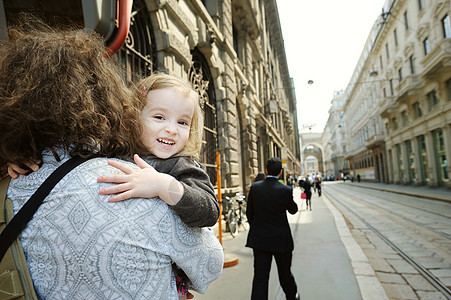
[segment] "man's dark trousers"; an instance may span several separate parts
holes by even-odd
[[[292,259],[292,252],[282,253],[273,253],[264,251],[254,250],[254,275],[251,299],[254,300],[259,300],[268,299],[268,286],[272,257],[275,257],[278,273],[279,281],[284,292],[287,300],[295,299],[297,291],[297,287],[293,276],[290,271]]]

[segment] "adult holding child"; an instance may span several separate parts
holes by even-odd
[[[134,95],[124,84],[117,65],[110,59],[103,58],[104,46],[101,37],[81,31],[56,31],[42,25],[26,33],[16,29],[10,31],[10,41],[3,42],[0,48],[0,166],[10,162],[24,167],[42,159],[42,165],[38,171],[11,181],[7,195],[13,201],[15,215],[49,175],[71,157],[95,157],[75,168],[58,183],[36,212],[20,237],[37,295],[42,299],[68,298],[75,299],[179,299],[172,267],[173,261],[186,273],[191,288],[203,293],[211,282],[219,276],[223,263],[223,252],[218,240],[209,229],[188,228],[169,206],[159,199],[136,199],[110,204],[105,195],[99,195],[99,189],[111,185],[96,182],[98,177],[109,174],[122,174],[119,170],[108,165],[106,157],[131,157],[134,153],[149,154],[141,139],[143,127],[139,102]],[[137,166],[126,161],[116,160],[133,168]],[[169,180],[167,187],[180,186]],[[176,192],[180,202],[180,191]]]

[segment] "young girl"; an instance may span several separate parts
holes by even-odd
[[[219,209],[216,197],[208,176],[195,160],[199,154],[202,142],[203,120],[203,115],[199,104],[198,95],[187,81],[165,74],[154,74],[138,82],[139,97],[143,105],[142,115],[145,126],[141,137],[143,143],[156,158],[154,168],[148,164],[137,155],[133,158],[140,169],[135,169],[111,159],[108,163],[125,173],[124,175],[110,175],[98,177],[98,182],[117,183],[117,185],[102,189],[98,192],[103,195],[116,194],[108,199],[111,203],[136,197],[147,198],[158,197],[167,203],[181,218],[189,226],[211,226],[217,222]],[[180,299],[186,299],[188,291],[184,285],[184,274],[177,274],[179,270],[175,269]]]
[[[169,205],[180,217],[185,224],[190,227],[199,227],[212,226],[217,222],[219,215],[219,205],[208,176],[196,160],[201,148],[203,125],[203,115],[199,104],[198,95],[187,81],[165,74],[153,74],[138,83],[139,93],[138,98],[142,106],[142,116],[145,126],[141,138],[143,143],[154,156],[149,158],[150,165],[137,155],[133,157],[140,170],[114,160],[109,160],[108,164],[122,171],[124,175],[108,175],[98,177],[98,182],[117,184],[110,187],[100,189],[99,193],[103,195],[114,195],[109,198],[109,202],[117,202],[137,197],[142,198],[151,198],[158,197]],[[180,299],[189,299],[193,296],[187,291],[185,275],[179,269],[174,268]],[[35,171],[39,168],[36,164],[31,163],[27,166]]]

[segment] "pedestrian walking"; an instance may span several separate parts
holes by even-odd
[[[312,210],[311,204],[312,190],[312,183],[309,177],[309,175],[307,175],[303,186],[304,192],[306,195],[306,204],[307,210],[308,210],[310,206],[310,210]]]
[[[291,272],[292,252],[294,248],[293,240],[286,212],[287,211],[291,214],[295,214],[298,210],[297,204],[293,201],[293,189],[279,182],[278,179],[282,171],[282,164],[279,158],[274,157],[267,160],[266,170],[267,176],[265,180],[256,182],[251,186],[248,197],[247,210],[247,216],[250,226],[250,230],[247,239],[246,247],[252,248],[254,255],[254,274],[251,298],[253,300],[261,300],[268,299],[268,285],[272,259],[274,255],[277,266],[280,284],[288,300],[293,300],[300,299],[294,277]]]
[[[259,172],[254,179],[254,182],[260,181],[265,179],[266,177],[265,173],[261,172]]]
[[[292,189],[294,186],[294,180],[291,174],[289,174],[287,180],[287,185],[291,187]]]
[[[321,186],[322,181],[321,179],[318,175],[315,181],[315,186],[318,193],[318,196],[321,197],[321,191],[322,193]]]
[[[316,193],[316,183],[315,185],[316,178],[313,173],[311,180],[311,184],[315,193]]]

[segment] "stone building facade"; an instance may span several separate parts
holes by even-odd
[[[451,5],[450,0],[425,1],[419,0],[387,0],[382,13],[375,23],[367,41],[351,80],[346,91],[346,103],[344,107],[345,128],[347,129],[348,149],[346,155],[352,172],[361,174],[362,179],[366,180],[391,183],[451,187],[449,176],[451,169],[448,161],[451,156],[451,29],[450,25]]]
[[[300,168],[300,155],[295,93],[293,83],[289,73],[276,1],[271,0],[133,0],[130,31],[124,46],[112,57],[119,60],[124,67],[127,80],[132,82],[155,71],[168,73],[188,79],[193,83],[200,96],[205,115],[204,137],[201,160],[213,184],[217,185],[216,170],[216,151],[220,152],[222,188],[224,193],[246,192],[256,174],[265,170],[265,161],[272,156],[280,156],[284,163],[286,174],[291,173],[298,176]],[[66,14],[76,21],[84,18],[78,15],[82,10],[75,1],[68,1],[62,9],[43,8],[45,14]],[[24,10],[23,3],[8,1],[5,9],[7,13]]]
[[[301,173],[302,177],[309,175],[312,177],[320,174],[323,176],[324,174],[324,150],[322,144],[322,134],[317,132],[311,132],[311,127],[307,130],[302,130],[300,136],[300,143],[302,151],[301,156]]]
[[[346,96],[345,91],[335,91],[333,97],[329,110],[329,115],[322,137],[322,144],[324,148],[324,172],[323,177],[330,178],[340,178],[349,172],[349,166],[348,161],[344,159],[344,156],[347,151],[347,142],[346,135],[347,131],[344,124],[344,107],[346,100]]]

